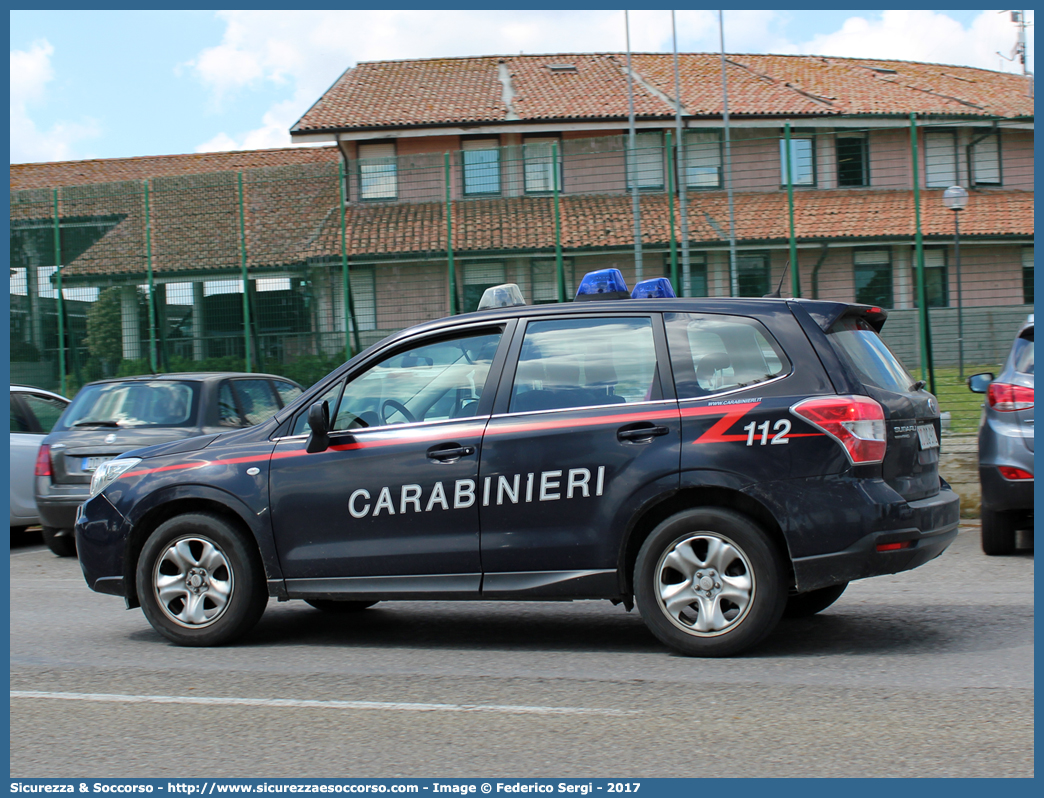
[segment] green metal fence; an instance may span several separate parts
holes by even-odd
[[[525,138],[507,147],[497,140],[465,139],[455,151],[343,160],[332,150],[329,162],[242,171],[154,177],[148,180],[11,192],[11,379],[73,393],[89,379],[161,371],[218,370],[269,371],[309,384],[361,349],[404,326],[474,309],[486,286],[514,281],[532,303],[568,301],[584,271],[620,267],[628,281],[667,275],[683,296],[760,296],[782,285],[784,295],[866,302],[891,310],[884,336],[913,372],[932,382],[955,428],[973,428],[979,401],[963,388],[963,375],[1000,365],[1019,325],[1032,310],[1032,131],[1006,120],[926,125],[912,118],[903,126],[807,128],[783,122],[776,128],[732,128],[727,159],[721,128],[687,129],[679,143],[672,130],[641,129],[632,151],[625,136]],[[942,204],[942,189],[954,183],[970,190],[967,208],[953,212]]]

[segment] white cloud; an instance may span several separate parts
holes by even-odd
[[[871,20],[861,17],[849,17],[839,31],[814,37],[801,45],[801,52],[822,55],[886,58],[962,65],[1013,72],[1021,71],[1021,66],[1001,59],[997,52],[1008,54],[1016,40],[1016,28],[1007,13],[1000,14],[995,11],[984,11],[976,17],[968,28],[941,12],[921,10],[895,10],[883,12],[880,18]]]
[[[28,50],[10,50],[11,91],[10,96],[10,159],[12,163],[66,160],[74,157],[74,145],[81,140],[97,136],[100,132],[97,122],[87,119],[80,122],[61,121],[54,124],[49,130],[40,131],[30,115],[29,106],[45,102],[47,85],[55,78],[51,60],[54,50],[52,45],[45,40],[34,41]]]
[[[288,86],[292,96],[270,107],[260,126],[241,134],[223,132],[198,147],[198,151],[288,146],[290,127],[346,69],[361,61],[521,53],[621,52],[626,48],[623,11],[439,11],[409,10],[331,11],[227,11],[218,13],[227,25],[221,44],[204,50],[188,65],[217,101],[237,91]],[[782,33],[788,11],[725,11],[725,45],[729,52],[802,53],[934,61],[999,69],[1001,61],[993,51],[1008,52],[1015,40],[1015,28],[1006,15],[983,11],[967,29],[950,17],[935,11],[886,11],[878,18],[850,17],[839,30],[801,42],[789,41]],[[719,49],[718,14],[713,11],[678,11],[677,22],[679,49],[715,52]],[[631,11],[630,22],[632,51],[671,51],[670,11]]]

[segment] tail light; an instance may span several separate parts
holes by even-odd
[[[51,476],[52,472],[50,450],[50,444],[42,444],[38,451],[35,466],[35,476]]]
[[[996,382],[991,382],[987,391],[987,400],[990,407],[998,411],[1008,412],[1032,408],[1034,403],[1034,389],[1030,387]]]
[[[1023,469],[1009,466],[999,466],[998,469],[1002,476],[1008,480],[1033,480],[1034,478],[1032,473],[1030,473]]]
[[[880,463],[884,458],[887,444],[883,408],[879,403],[869,397],[848,395],[811,398],[798,403],[791,408],[791,412],[810,423],[842,444],[852,464]]]

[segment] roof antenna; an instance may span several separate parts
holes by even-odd
[[[785,264],[779,283],[774,291],[764,295],[763,298],[781,298],[781,288],[788,268],[790,264],[789,258]]]

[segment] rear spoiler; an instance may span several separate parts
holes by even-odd
[[[807,301],[797,299],[789,301],[802,303],[802,307],[807,311],[812,318],[825,332],[830,330],[837,321],[846,317],[855,317],[864,319],[876,332],[880,332],[887,318],[887,311],[880,307],[867,305],[813,300]]]

